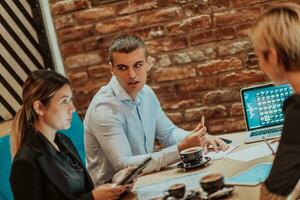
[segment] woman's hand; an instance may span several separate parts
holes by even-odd
[[[95,188],[92,192],[94,199],[95,200],[113,200],[118,199],[121,194],[125,191],[126,187],[121,185],[113,184],[103,184],[105,185],[101,185]]]

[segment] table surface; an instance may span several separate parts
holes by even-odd
[[[176,166],[171,166],[162,171],[143,176],[138,178],[135,184],[135,187],[139,187],[168,180],[172,178],[175,178],[201,172],[201,170],[217,171],[223,173],[226,178],[236,174],[249,168],[259,163],[266,162],[272,162],[274,157],[270,155],[247,162],[233,160],[228,158],[225,158],[218,160],[211,161],[205,168],[197,169],[190,171],[186,171],[176,168]],[[238,200],[255,199],[259,199],[260,195],[260,185],[256,186],[235,186],[234,194],[226,199]],[[254,143],[250,144],[244,144],[245,132],[238,132],[240,133],[235,133],[223,135],[220,136],[231,140],[235,143],[240,144],[239,148],[238,148],[233,151],[238,151],[245,148],[248,148],[254,145],[260,144],[261,142]],[[124,199],[128,200],[137,199],[134,193],[127,195]]]

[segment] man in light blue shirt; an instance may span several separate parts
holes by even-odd
[[[180,160],[179,151],[196,146],[203,146],[212,144],[216,150],[219,144],[224,150],[228,146],[221,140],[206,133],[206,129],[201,123],[191,132],[179,128],[172,123],[164,113],[156,96],[150,87],[146,85],[147,73],[150,68],[146,46],[140,38],[130,35],[122,35],[114,40],[110,48],[110,57],[113,77],[108,84],[100,89],[94,97],[88,109],[84,120],[85,140],[85,145],[87,164],[87,168],[96,186],[110,180],[115,172],[128,167],[138,165],[147,157],[151,156],[152,160],[143,172],[147,173],[157,171]],[[154,152],[154,142],[157,138],[165,148],[158,152]]]

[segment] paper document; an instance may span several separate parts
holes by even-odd
[[[246,149],[245,149],[232,153],[226,156],[228,158],[241,161],[245,161],[245,162],[249,161],[266,156],[272,154],[271,150],[269,148],[266,143],[262,143]],[[276,152],[278,147],[279,142],[275,142],[275,143],[270,144],[274,151]]]
[[[239,145],[231,144],[230,144],[228,149],[225,151],[221,151],[217,152],[213,151],[207,153],[205,156],[207,156],[211,158],[213,160],[221,159],[222,158],[229,154],[231,152],[238,147],[239,147]]]
[[[156,198],[164,196],[163,193],[166,190],[172,185],[178,183],[182,183],[186,185],[186,191],[200,187],[199,181],[201,177],[209,173],[209,171],[205,170],[204,171],[194,174],[186,176],[176,178],[162,182],[153,184],[146,186],[142,187],[138,187],[135,192],[137,193],[137,196],[139,200],[147,200]]]

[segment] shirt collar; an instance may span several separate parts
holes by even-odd
[[[134,102],[131,97],[121,85],[115,76],[112,76],[110,83],[111,86],[113,91],[118,99],[122,101],[129,101]],[[138,104],[142,103],[141,102],[144,91],[144,87],[139,93],[137,96],[135,103]]]

